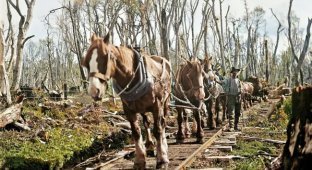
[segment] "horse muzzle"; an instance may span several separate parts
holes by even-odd
[[[205,96],[204,88],[198,88],[195,92],[194,94],[196,99],[198,100],[202,100],[206,97]]]

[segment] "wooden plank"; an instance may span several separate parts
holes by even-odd
[[[225,145],[232,146],[236,146],[236,141],[232,141],[224,139],[225,140],[218,140],[214,142],[214,144],[219,145]]]
[[[224,146],[218,145],[215,145],[211,146],[207,149],[217,149],[224,152],[231,152],[232,150],[232,146]]]
[[[225,156],[207,156],[205,159],[209,161],[214,161],[216,160],[224,162],[227,161],[227,162],[233,159],[245,159],[245,157],[233,155],[227,155]]]

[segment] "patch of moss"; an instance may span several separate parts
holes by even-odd
[[[276,147],[272,144],[256,141],[249,142],[242,140],[238,140],[238,144],[236,149],[234,149],[232,154],[234,155],[238,155],[246,157],[246,159],[236,161],[232,164],[230,165],[230,169],[237,169],[242,170],[240,169],[246,170],[265,169],[265,165],[266,165],[264,157],[260,156],[258,156],[258,151],[263,151],[269,154],[278,154]]]
[[[0,140],[0,146],[7,146],[1,148],[0,164],[3,168],[5,167],[11,169],[48,169],[61,168],[67,160],[68,161],[73,156],[75,152],[78,152],[89,147],[93,141],[92,135],[88,132],[80,129],[70,130],[72,129],[64,129],[58,128],[48,131],[50,139],[45,143],[36,138],[24,141],[14,138]]]
[[[292,98],[291,97],[287,98],[284,102],[284,111],[288,116],[288,120],[290,120],[292,115]]]
[[[263,158],[259,157],[257,158],[252,158],[240,161],[235,163],[233,167],[230,169],[245,170],[261,170],[265,169],[264,161]]]

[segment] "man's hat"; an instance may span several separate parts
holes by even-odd
[[[235,72],[239,72],[241,70],[234,67],[233,66],[230,72],[231,73]]]
[[[220,64],[216,64],[215,69],[216,70],[220,70],[221,68]]]

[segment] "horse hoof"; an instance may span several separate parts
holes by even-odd
[[[168,163],[166,162],[157,162],[156,169],[160,169],[167,170],[168,168]]]
[[[135,163],[134,164],[133,169],[138,170],[142,170],[146,169],[145,165],[146,167],[146,162],[137,163],[139,162]]]
[[[197,138],[197,139],[196,143],[201,144],[203,144],[204,143],[203,138]]]
[[[155,151],[153,150],[147,150],[146,153],[148,157],[155,157],[156,155]]]

